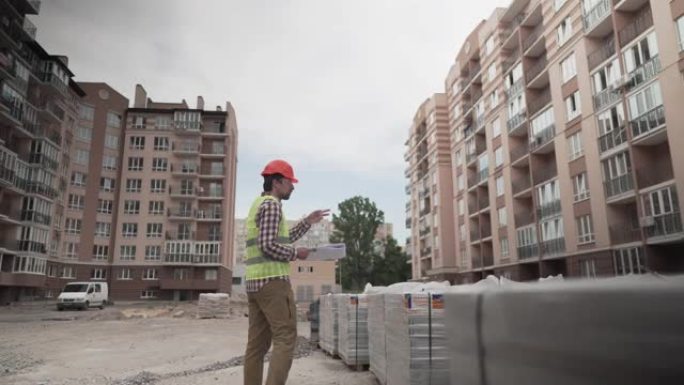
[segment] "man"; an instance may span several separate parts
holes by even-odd
[[[297,323],[295,302],[289,279],[289,261],[306,259],[310,253],[307,248],[293,248],[292,243],[303,236],[313,224],[317,223],[329,214],[329,210],[316,210],[288,231],[280,200],[288,200],[294,188],[293,184],[299,182],[294,176],[292,167],[284,160],[274,160],[268,163],[261,174],[264,178],[263,193],[254,202],[247,217],[247,248],[245,282],[249,305],[249,327],[244,369],[244,385],[262,385],[264,357],[273,341],[273,350],[270,362],[266,385],[285,385],[292,362],[296,341]]]

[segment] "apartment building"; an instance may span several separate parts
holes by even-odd
[[[184,100],[179,103],[153,102],[142,86],[137,85],[133,108],[127,109],[124,121],[125,133],[121,144],[123,150],[117,212],[118,219],[115,234],[110,281],[115,295],[123,299],[154,298],[181,300],[196,299],[200,292],[230,292],[232,277],[234,230],[233,221],[234,213],[237,148],[237,130],[235,114],[229,102],[225,109],[205,110],[203,98],[198,96],[196,108],[191,108]]]
[[[66,57],[49,54],[35,41],[36,29],[27,16],[39,14],[40,1],[0,0],[0,270],[0,303],[56,295],[62,286],[61,277],[68,273],[71,263],[59,253],[63,232],[67,184],[73,133],[78,113],[77,101],[85,92],[73,81]]]
[[[662,272],[682,272],[684,266],[678,256],[684,249],[684,235],[680,205],[684,192],[684,155],[674,150],[684,144],[684,137],[678,129],[684,120],[680,106],[684,93],[684,18],[684,1],[612,0],[513,0],[508,8],[496,9],[489,19],[482,22],[466,39],[446,79],[453,160],[455,231],[451,238],[455,247],[456,273],[445,277],[457,282],[470,282],[490,273],[518,280],[530,280],[553,274],[587,277]],[[439,270],[425,271],[426,276],[439,276]]]
[[[410,180],[405,191],[410,198],[406,205],[407,220],[406,227],[411,230],[407,244],[407,253],[411,255],[412,275],[415,279],[432,275],[455,273],[456,265],[454,246],[453,182],[448,113],[448,102],[446,94],[435,94],[421,105],[415,115],[406,144],[405,160],[409,163],[404,175]]]

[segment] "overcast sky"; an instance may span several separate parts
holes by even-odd
[[[418,106],[434,92],[443,92],[445,76],[467,34],[497,6],[507,6],[511,0],[331,0],[185,0],[43,0],[40,15],[31,17],[38,27],[37,39],[50,53],[68,55],[76,81],[104,81],[132,100],[134,85],[140,82],[154,101],[178,101],[184,97],[194,108],[197,95],[203,95],[207,109],[230,101],[236,110],[239,133],[239,152],[236,215],[245,217],[252,200],[261,190],[260,168],[273,157],[290,160],[300,181],[284,212],[293,220],[316,208],[336,208],[340,201],[358,194],[369,197],[385,212],[386,220],[395,224],[395,236],[402,242],[408,234],[404,227],[406,202],[403,152],[409,126]]]

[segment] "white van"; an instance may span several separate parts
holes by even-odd
[[[108,286],[106,282],[71,282],[66,285],[58,297],[57,304],[57,310],[61,311],[66,308],[77,308],[81,310],[91,307],[97,307],[103,309],[108,300]]]

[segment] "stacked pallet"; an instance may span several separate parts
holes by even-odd
[[[336,298],[338,302],[339,348],[339,355],[346,364],[350,366],[363,366],[369,364],[368,316],[368,296],[365,294],[352,295],[346,294],[337,294]]]
[[[319,330],[320,346],[322,350],[333,356],[337,355],[339,351],[338,342],[339,329],[338,324],[338,304],[334,294],[328,294],[320,297],[319,318]]]
[[[229,318],[231,314],[230,311],[231,304],[230,295],[223,293],[201,293],[199,296],[197,317],[201,319],[216,318],[222,319]]]

